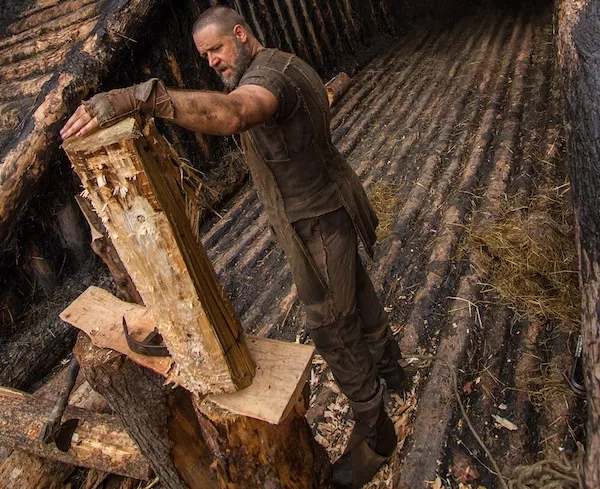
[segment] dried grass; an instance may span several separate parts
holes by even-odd
[[[580,299],[578,283],[578,261],[572,220],[565,198],[565,185],[548,190],[530,201],[528,207],[517,206],[509,201],[497,216],[488,221],[477,215],[468,229],[467,247],[477,252],[473,258],[475,268],[489,269],[487,288],[497,293],[502,304],[511,308],[524,317],[556,318],[569,332],[579,323],[579,309]]]
[[[390,182],[382,181],[378,181],[369,189],[368,194],[369,199],[379,219],[379,225],[377,231],[378,241],[381,241],[390,236],[392,232],[394,224],[397,218],[397,210],[400,202],[399,185]]]

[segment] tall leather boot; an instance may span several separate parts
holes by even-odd
[[[381,385],[379,390],[373,399],[365,402],[350,402],[356,422],[344,454],[333,465],[332,485],[337,489],[358,489],[371,480],[388,457],[393,454],[397,444],[397,439],[392,421],[385,412],[383,405],[383,389]]]
[[[388,390],[397,394],[402,395],[409,390],[409,381],[404,370],[398,363],[401,358],[401,352],[398,344],[394,338],[390,337],[385,346],[381,360],[377,363],[378,372],[379,376],[384,379]]]

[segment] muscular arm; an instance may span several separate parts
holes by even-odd
[[[242,132],[258,124],[262,123],[275,114],[278,104],[275,94],[266,89],[257,85],[246,85],[240,87],[228,94],[213,92],[174,90],[169,89],[168,92],[175,109],[175,117],[173,122],[195,132],[218,135],[230,135]]]
[[[258,85],[245,85],[227,94],[208,91],[195,91],[168,89],[168,93],[174,108],[174,117],[173,122],[195,132],[218,135],[229,135],[239,133],[265,121],[276,112],[278,104],[276,96],[270,91]],[[96,129],[99,125],[97,119],[90,116],[81,105],[67,122],[60,132],[62,138],[67,139],[73,136],[80,137]]]

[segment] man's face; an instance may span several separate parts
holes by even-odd
[[[243,30],[241,36],[239,29],[232,31],[231,35],[225,34],[215,25],[208,25],[193,36],[195,45],[198,51],[208,62],[210,67],[214,69],[219,75],[228,91],[230,91],[236,88],[242,76],[249,66],[252,59],[251,50],[247,41],[248,39]]]

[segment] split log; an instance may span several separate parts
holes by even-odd
[[[211,455],[203,440],[198,422],[188,392],[181,388],[172,389],[164,385],[164,377],[141,367],[114,351],[95,347],[86,335],[81,333],[78,339],[74,352],[87,379],[94,389],[104,396],[138,445],[166,489],[216,488],[216,484],[210,473]]]
[[[169,378],[196,393],[229,392],[248,386],[254,376],[254,365],[246,347],[241,326],[228,299],[224,297],[221,286],[201,244],[193,235],[185,210],[185,203],[178,184],[177,157],[151,121],[142,128],[135,119],[131,118],[83,138],[65,141],[64,147],[95,209],[109,231],[112,241],[146,305],[150,308],[176,366]]]
[[[350,85],[351,80],[349,76],[345,72],[341,72],[325,84],[326,89],[330,107],[334,105],[344,94],[348,89]]]
[[[101,220],[93,209],[89,201],[78,195],[74,197],[90,228],[91,236],[91,247],[107,266],[114,280],[116,288],[116,296],[125,301],[139,304],[143,304],[141,297],[117,253],[105,227]]]
[[[49,417],[55,404],[16,390],[0,388],[0,417],[3,421],[0,425],[0,443],[22,450],[40,457],[72,465],[88,467],[139,479],[148,479],[150,472],[150,467],[117,418],[112,415],[96,413],[73,407],[67,407],[63,419],[80,419],[72,439],[72,444],[67,452],[61,452],[55,445],[39,442],[39,434],[43,424]]]
[[[586,451],[584,470],[585,485],[589,489],[600,487],[600,208],[598,204],[598,190],[600,186],[600,113],[597,108],[600,95],[600,60],[598,53],[600,38],[598,23],[600,16],[600,0],[563,0],[559,5],[559,22],[558,45],[559,61],[563,75],[562,85],[565,93],[565,118],[568,146],[567,158],[569,162],[580,259],[580,282],[582,290],[582,322],[585,383],[587,391],[588,409]]]

